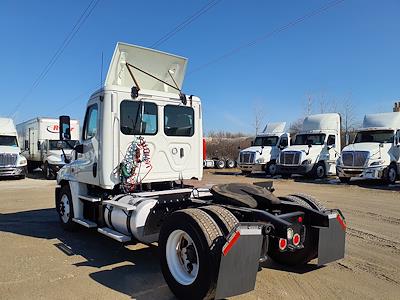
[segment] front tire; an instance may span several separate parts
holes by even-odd
[[[267,164],[265,171],[266,171],[266,175],[269,175],[273,177],[274,176],[277,174],[277,167],[275,162],[271,162]]]
[[[216,168],[219,169],[224,169],[225,167],[225,161],[223,160],[217,160],[215,164]]]
[[[59,199],[56,200],[56,209],[58,213],[61,226],[66,230],[68,231],[72,231],[76,229],[77,228],[76,224],[73,220],[74,216],[73,207],[73,203],[71,193],[68,185],[63,185],[61,188],[59,195]]]
[[[313,173],[313,177],[317,179],[324,179],[326,176],[326,170],[325,163],[321,161],[316,165]]]
[[[218,271],[219,261],[223,238],[221,230],[213,219],[205,212],[199,209],[185,209],[173,213],[166,219],[161,229],[159,238],[160,260],[162,272],[167,283],[173,293],[180,299],[211,299],[215,297],[215,293]]]
[[[395,184],[395,183],[397,179],[397,171],[395,166],[390,164],[386,172],[385,177],[384,179],[387,184]]]

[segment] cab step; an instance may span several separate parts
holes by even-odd
[[[103,200],[99,197],[93,197],[89,196],[79,195],[78,198],[83,201],[86,201],[94,203],[95,202],[100,202]]]
[[[97,229],[98,232],[117,241],[122,242],[122,243],[125,242],[131,241],[131,237],[123,234],[117,231],[111,229],[107,227],[103,227]]]
[[[96,228],[97,226],[98,225],[94,222],[90,221],[86,219],[80,218],[73,218],[72,220],[77,223],[85,227],[90,228]]]

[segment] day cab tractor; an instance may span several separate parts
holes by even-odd
[[[61,225],[67,230],[74,230],[78,224],[93,229],[121,243],[138,242],[146,244],[158,243],[161,269],[165,279],[172,292],[180,299],[218,299],[240,294],[253,290],[260,262],[270,258],[284,265],[302,265],[318,257],[318,264],[322,265],[344,257],[344,250],[346,223],[339,209],[326,209],[314,198],[300,193],[279,198],[272,194],[272,185],[267,182],[256,185],[231,183],[216,185],[209,189],[185,185],[184,180],[202,178],[202,118],[201,103],[198,97],[185,95],[181,89],[186,67],[186,58],[128,44],[118,43],[112,58],[104,86],[93,94],[88,102],[83,126],[81,142],[75,146],[71,161],[58,172],[55,202]],[[70,138],[70,121],[68,116],[60,116],[60,139],[67,143]]]

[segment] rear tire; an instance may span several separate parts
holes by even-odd
[[[159,238],[160,260],[162,272],[168,285],[177,298],[182,299],[213,299],[215,295],[220,253],[222,247],[223,235],[221,230],[213,219],[205,212],[199,209],[184,209],[173,213],[165,220],[160,232]],[[176,236],[180,234],[182,236],[181,240]]]
[[[215,165],[217,169],[221,169],[225,168],[225,161],[223,160],[217,160],[215,163]]]
[[[235,227],[239,222],[237,218],[228,210],[222,207],[214,205],[210,205],[212,206],[207,206],[200,208],[208,213],[213,219],[217,224],[222,231],[225,236],[227,236]]]
[[[235,166],[235,161],[230,159],[226,160],[226,167],[229,168],[234,168]]]

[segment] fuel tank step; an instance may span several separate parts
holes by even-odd
[[[72,220],[77,223],[85,227],[90,228],[96,228],[97,226],[98,225],[94,222],[81,218],[73,218]]]
[[[97,229],[99,233],[104,234],[104,235],[122,243],[125,242],[131,241],[131,237],[111,229],[107,227],[102,227],[104,228],[99,228]]]

